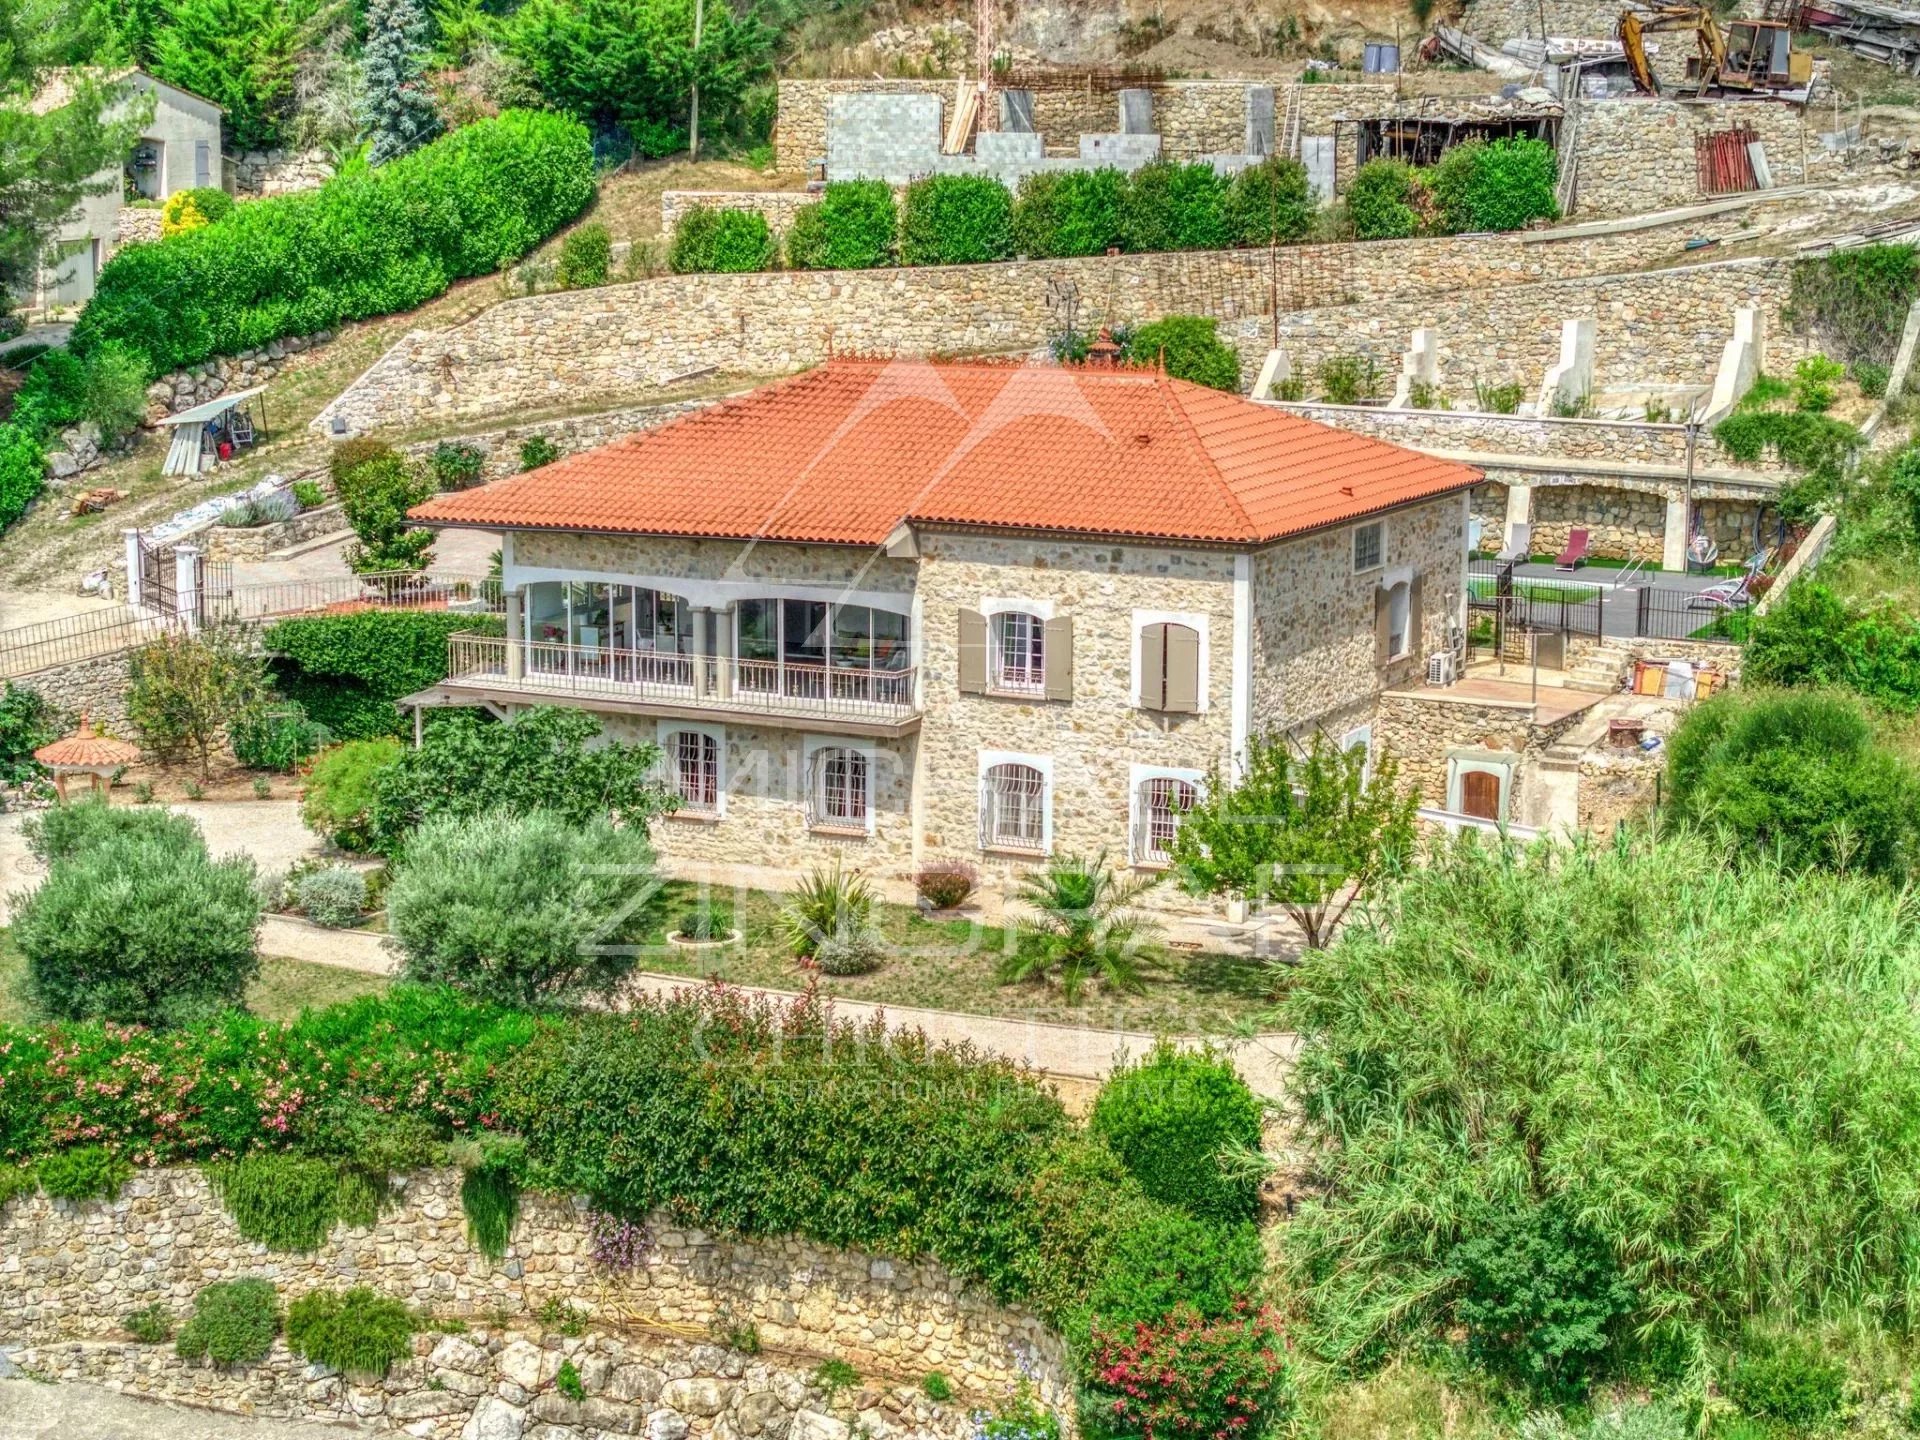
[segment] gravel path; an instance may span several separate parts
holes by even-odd
[[[0,1381],[0,1440],[337,1440],[360,1432],[324,1424],[242,1417],[129,1397],[98,1386],[78,1382],[53,1384],[14,1378]]]

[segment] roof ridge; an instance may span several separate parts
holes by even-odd
[[[1152,377],[1164,403],[1177,415],[1187,434],[1232,509],[1244,526],[1246,537],[1250,540],[1259,538],[1260,528],[1253,521],[1233,486],[1227,478],[1187,412],[1176,386],[1191,383],[1178,381],[1160,371]]]

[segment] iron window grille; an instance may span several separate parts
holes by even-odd
[[[981,819],[982,848],[1043,851],[1046,843],[1045,818],[1045,778],[1038,769],[1018,763],[1006,763],[990,767],[983,780]]]
[[[863,752],[845,748],[832,748],[817,752],[811,799],[811,823],[817,826],[846,829],[866,829],[869,816],[869,760]]]
[[[672,783],[684,810],[710,813],[718,810],[718,779],[719,761],[718,744],[714,737],[698,731],[680,731],[674,735]]]
[[[991,688],[998,690],[1019,693],[1043,694],[1045,690],[1045,663],[1044,622],[1036,616],[1023,612],[1004,612],[993,617],[993,643],[991,647]]]
[[[1139,842],[1139,858],[1142,862],[1164,864],[1171,862],[1171,846],[1182,819],[1193,807],[1197,798],[1197,789],[1191,782],[1169,777],[1156,777],[1143,782]]]

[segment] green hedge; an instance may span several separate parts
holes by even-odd
[[[669,253],[669,267],[676,273],[741,273],[772,269],[780,251],[764,216],[755,211],[710,208],[701,206],[683,213],[676,225]]]
[[[1033,258],[1049,258],[1100,255],[1123,244],[1123,213],[1127,191],[1127,177],[1115,168],[1035,173],[1023,178],[1015,201],[1012,222],[1015,251]]]
[[[1134,172],[1127,182],[1121,221],[1121,246],[1131,253],[1224,248],[1231,243],[1227,209],[1228,182],[1207,163],[1180,164],[1162,160],[1147,165]]]
[[[981,176],[937,175],[913,182],[907,190],[900,242],[902,263],[909,266],[984,263],[1006,260],[1013,256],[1012,195],[1000,181]]]
[[[156,374],[293,335],[309,334],[349,320],[407,310],[441,293],[456,279],[492,272],[525,254],[589,203],[594,191],[592,148],[585,126],[559,115],[513,111],[461,129],[390,164],[337,177],[315,192],[251,202],[220,222],[156,244],[126,247],[106,266],[71,342],[80,354],[116,339],[132,347]]]
[[[798,210],[787,238],[788,263],[796,269],[863,269],[887,265],[893,258],[899,221],[891,186],[878,180],[836,182],[826,186],[821,199]]]
[[[274,623],[265,634],[264,643],[273,655],[276,687],[334,735],[347,740],[402,733],[403,719],[393,705],[399,698],[437,683],[446,677],[448,637],[457,632],[504,633],[497,617],[441,611],[367,611],[293,618]]]

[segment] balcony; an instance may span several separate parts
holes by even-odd
[[[754,719],[773,726],[801,726],[830,722],[836,731],[894,737],[917,728],[916,672],[912,669],[854,669],[788,660],[757,660],[543,641],[514,641],[500,637],[461,633],[448,639],[448,677],[440,688],[446,702],[556,703],[677,718]]]

